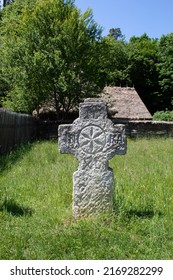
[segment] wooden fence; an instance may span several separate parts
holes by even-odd
[[[7,152],[19,145],[28,142],[37,138],[42,139],[50,139],[58,137],[58,126],[63,123],[72,123],[73,120],[65,121],[39,121],[31,116],[23,114],[19,114],[8,111],[0,108],[0,154]],[[126,132],[127,136],[134,138],[141,137],[173,137],[173,122],[165,122],[147,121],[123,120],[111,119],[115,123],[122,123],[126,125]]]
[[[2,154],[11,150],[17,146],[21,144],[26,143],[36,138],[37,136],[38,128],[38,124],[36,119],[29,115],[24,114],[20,114],[8,111],[0,108],[0,154]]]

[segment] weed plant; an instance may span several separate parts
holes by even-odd
[[[139,139],[135,140],[128,140],[128,150],[126,156],[116,156],[109,162],[114,171],[115,179],[115,203],[114,211],[110,214],[102,214],[98,216],[76,220],[72,218],[72,174],[77,168],[77,160],[71,155],[59,154],[56,142],[46,141],[25,145],[7,155],[1,156],[0,161],[0,259],[42,259],[48,260],[59,259],[133,259],[173,259],[173,169],[173,139]]]

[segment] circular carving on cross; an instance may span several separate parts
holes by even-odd
[[[101,151],[105,145],[106,141],[106,137],[104,132],[103,129],[98,126],[94,125],[88,125],[81,130],[79,137],[79,144],[83,151],[90,154],[94,154]]]

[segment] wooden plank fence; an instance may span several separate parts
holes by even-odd
[[[20,114],[8,111],[8,110],[0,108],[0,154],[2,154],[11,150],[17,146],[21,144],[26,143],[36,138],[37,136],[38,128],[38,124],[36,119],[29,115],[24,114]]]
[[[39,121],[31,116],[30,115],[14,113],[0,108],[0,154],[7,152],[20,145],[21,144],[26,143],[35,139],[53,139],[58,137],[58,128],[59,124],[68,123],[72,123],[72,120],[60,121]],[[127,136],[135,138],[138,137],[173,137],[173,122],[167,122],[145,121],[125,120],[111,119],[115,123],[124,123],[126,126],[126,132]]]

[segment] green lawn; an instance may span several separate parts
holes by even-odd
[[[173,139],[140,139],[138,140],[128,140],[128,150],[126,156],[116,156],[110,162],[110,166],[114,169],[115,181],[115,211],[110,215],[102,215],[86,219],[76,220],[72,219],[72,175],[78,164],[74,156],[70,155],[59,154],[56,142],[38,142],[24,146],[9,154],[0,158],[0,259],[118,259],[173,259]]]

